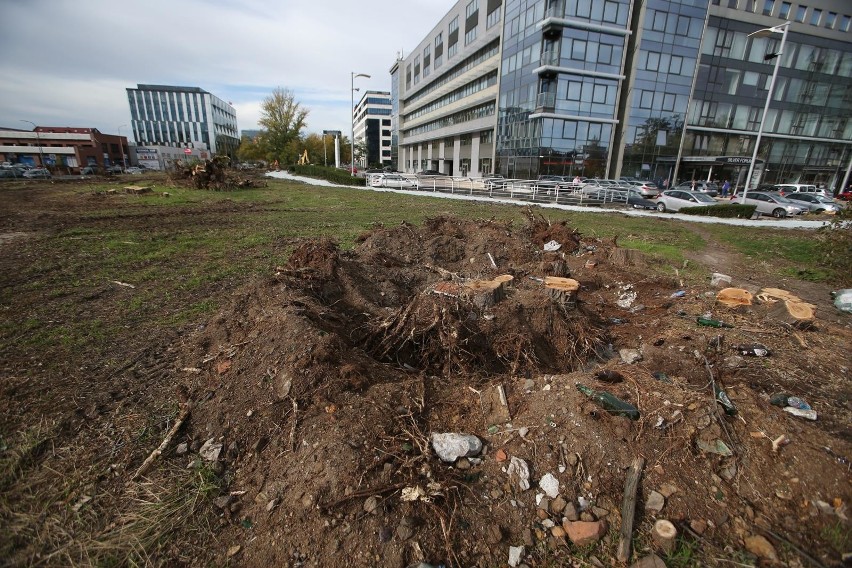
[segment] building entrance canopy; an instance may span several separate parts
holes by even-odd
[[[681,158],[681,165],[704,166],[748,166],[751,162],[752,158],[748,156],[686,156]],[[657,161],[660,163],[671,164],[675,163],[677,157],[659,157]],[[754,161],[756,165],[763,164],[764,160],[758,158]]]

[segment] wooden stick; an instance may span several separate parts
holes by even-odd
[[[641,476],[645,461],[643,457],[637,457],[632,464],[626,479],[621,514],[622,520],[619,537],[619,541],[617,553],[617,559],[621,562],[627,562],[631,554],[631,548],[632,532],[635,512],[636,498],[639,480]]]
[[[190,413],[194,406],[193,402],[187,402],[183,404],[183,410],[175,423],[169,431],[164,439],[158,447],[150,454],[130,480],[134,481],[146,473],[157,457],[161,455]]]

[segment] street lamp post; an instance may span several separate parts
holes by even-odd
[[[350,174],[354,176],[354,153],[355,149],[354,132],[354,94],[355,90],[354,83],[354,79],[359,77],[372,78],[367,74],[351,72],[351,142],[351,165]]]
[[[118,127],[119,143],[121,151],[122,163],[122,170],[126,169],[127,165],[126,164],[125,152],[124,154],[123,144],[121,140],[121,134],[120,132],[122,127],[126,127],[129,125],[125,124],[124,124],[119,126]]]
[[[38,133],[36,124],[34,122],[27,120],[20,120],[21,122],[25,122],[31,124],[36,135],[37,143],[39,147],[40,162],[40,167],[44,168],[45,166],[43,151],[42,144],[41,146],[40,140],[39,133]]]
[[[751,183],[763,130],[766,117],[770,104],[786,39],[788,30],[791,22],[787,21],[786,23],[774,27],[761,29],[749,34],[748,38],[759,37],[764,37],[774,33],[782,33],[782,37],[778,51],[773,55],[776,59],[773,72],[768,89],[767,95],[763,112],[759,126],[750,165],[744,187],[741,203],[745,203],[749,186]]]

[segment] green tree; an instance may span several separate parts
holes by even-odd
[[[264,160],[266,159],[266,146],[264,141],[265,133],[261,133],[257,138],[252,139],[247,136],[242,136],[241,143],[237,151],[237,156],[240,161],[249,162]]]
[[[300,107],[291,91],[277,87],[270,96],[265,98],[261,106],[261,117],[258,124],[266,130],[265,142],[266,156],[270,162],[277,159],[282,165],[295,162],[298,158],[298,146],[297,142],[301,136],[301,132],[307,125],[305,121],[309,111]]]

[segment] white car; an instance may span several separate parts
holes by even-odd
[[[842,205],[838,204],[834,200],[815,193],[793,192],[784,196],[798,205],[803,206],[807,206],[811,212],[818,213],[836,214],[842,209]]]
[[[775,192],[767,192],[749,191],[743,203],[756,206],[756,211],[762,214],[772,215],[773,217],[780,218],[788,216],[801,215],[809,211],[808,205],[803,204],[799,205]]]
[[[663,191],[657,199],[657,210],[661,212],[670,211],[678,211],[682,208],[690,207],[709,206],[717,205],[718,202],[707,194],[702,192],[675,189]]]
[[[128,167],[125,171],[126,174],[141,174],[143,173],[143,169],[138,167],[132,166],[133,167]]]
[[[371,183],[372,187],[378,187],[404,189],[416,189],[417,185],[414,181],[397,174],[381,174],[372,178]]]

